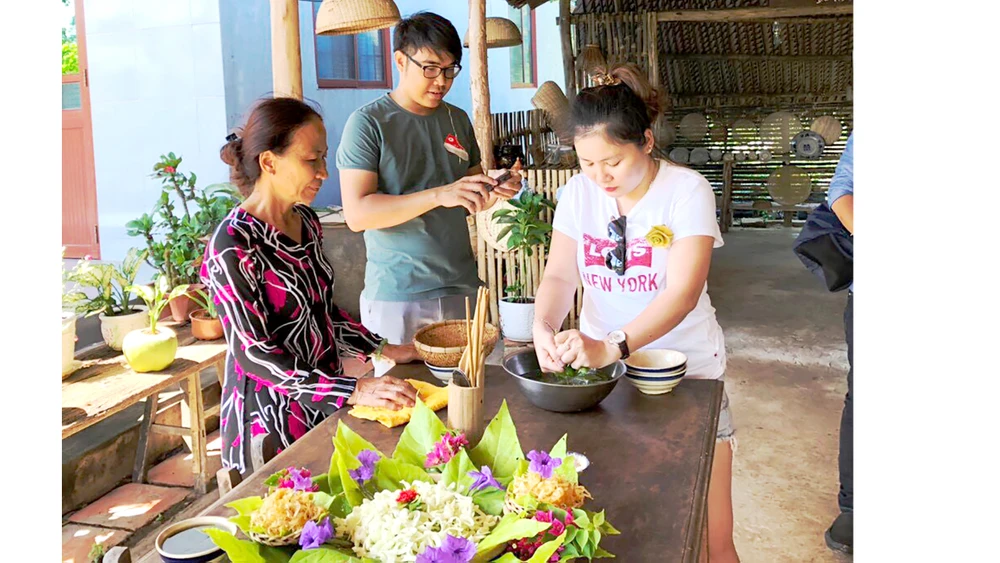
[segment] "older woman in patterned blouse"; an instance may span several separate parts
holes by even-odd
[[[231,168],[231,178],[247,199],[220,224],[208,246],[201,274],[219,308],[228,347],[220,417],[223,466],[246,474],[250,468],[250,443],[253,436],[266,433],[276,437],[285,448],[342,406],[358,404],[397,409],[415,404],[416,390],[406,382],[390,377],[356,379],[343,374],[342,355],[365,359],[381,341],[333,303],[334,269],[322,252],[322,229],[318,217],[309,206],[327,176],[327,134],[318,111],[295,98],[265,99],[252,110],[239,138],[231,135],[220,156]],[[383,354],[400,364],[415,360],[413,346],[387,346]]]

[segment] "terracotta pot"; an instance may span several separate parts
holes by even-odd
[[[195,309],[190,315],[192,334],[196,339],[203,340],[217,340],[224,336],[221,319],[217,318],[211,318],[205,309]]]
[[[169,306],[173,320],[176,322],[181,323],[188,321],[192,311],[199,308],[199,305],[188,296],[193,294],[197,295],[196,290],[205,290],[205,284],[190,284],[188,290],[184,295],[180,296],[175,299],[170,301]]]

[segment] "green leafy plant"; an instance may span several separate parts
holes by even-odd
[[[542,247],[542,252],[546,252],[551,240],[552,226],[543,219],[543,212],[547,209],[555,210],[555,204],[543,194],[524,189],[517,197],[508,200],[513,209],[504,208],[494,212],[493,217],[496,222],[505,226],[498,234],[497,239],[501,240],[509,234],[507,241],[508,250],[518,251],[519,265],[522,272],[526,269],[526,260],[538,246]],[[517,289],[519,301],[524,302],[526,289],[522,284],[516,284],[507,287]]]
[[[188,295],[192,300],[207,312],[210,318],[214,319],[218,318],[218,312],[213,300],[210,297],[204,290],[198,289],[194,294]]]
[[[65,275],[64,280],[74,284],[73,288],[64,295],[63,303],[77,313],[89,316],[100,314],[107,316],[118,316],[135,312],[131,304],[135,280],[142,262],[146,257],[147,251],[130,248],[120,267],[105,263],[96,263],[85,257],[69,272]],[[91,289],[95,295],[89,297],[84,289]]]
[[[176,286],[170,289],[166,280],[163,276],[159,276],[151,286],[130,286],[129,289],[137,294],[147,304],[150,321],[150,334],[157,334],[157,323],[163,311],[170,301],[185,294],[188,289],[188,285],[184,284]]]
[[[142,238],[147,243],[148,252],[147,263],[167,279],[170,286],[197,283],[207,239],[232,208],[240,202],[239,192],[230,183],[214,184],[201,189],[196,188],[197,176],[193,171],[190,175],[178,172],[183,159],[172,152],[164,156],[154,165],[152,177],[160,180],[162,185],[160,195],[152,211],[126,224],[128,235]]]
[[[106,547],[101,543],[95,542],[92,546],[88,554],[88,559],[89,563],[101,563],[106,553]]]

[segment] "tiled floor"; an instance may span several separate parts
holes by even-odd
[[[148,484],[129,483],[122,485],[70,516],[68,522],[62,527],[63,563],[88,563],[88,554],[95,543],[100,543],[109,548],[127,541],[138,531],[161,520],[163,514],[188,504],[196,497],[191,488],[194,478],[191,472],[192,454],[183,451],[150,468],[148,475]],[[221,439],[217,432],[208,437],[209,472],[212,476],[221,466],[220,455]]]

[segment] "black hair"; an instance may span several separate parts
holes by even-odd
[[[220,158],[230,166],[230,174],[231,180],[245,197],[249,196],[262,173],[259,161],[259,155],[268,150],[281,156],[288,149],[297,130],[311,120],[322,118],[316,108],[297,98],[280,97],[262,99],[256,103],[249,113],[247,119],[238,136],[234,135],[227,139],[227,143],[220,150]]]
[[[393,36],[393,50],[402,52],[411,55],[423,48],[427,48],[440,55],[448,54],[452,56],[455,64],[460,64],[462,57],[462,43],[456,28],[449,20],[435,13],[422,11],[403,19],[396,25]]]
[[[571,125],[575,137],[583,136],[601,128],[612,141],[622,144],[631,143],[641,145],[646,143],[645,131],[651,130],[664,105],[662,95],[650,85],[642,72],[633,65],[621,65],[608,70],[596,69],[595,76],[600,76],[604,84],[584,89],[575,97],[571,109]]]

